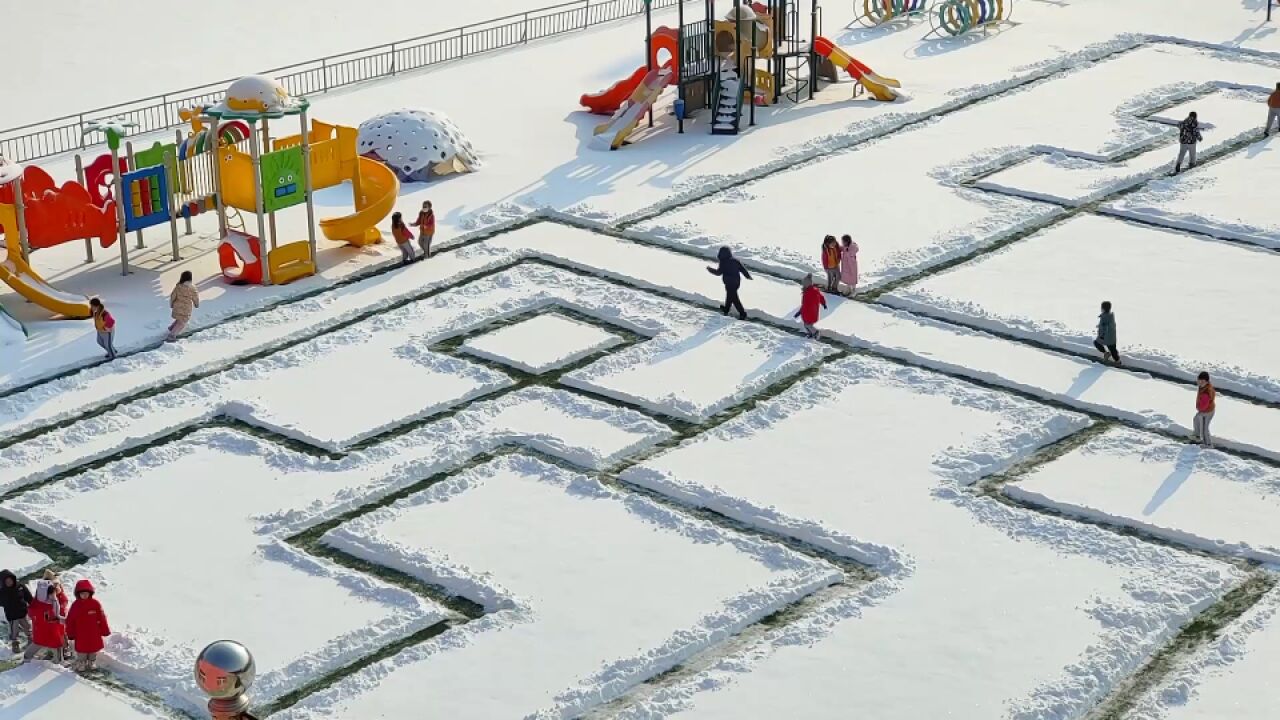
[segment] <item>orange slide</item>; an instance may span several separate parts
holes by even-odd
[[[627,78],[598,93],[581,95],[580,104],[588,109],[591,113],[610,115],[614,113],[635,94],[650,72],[648,64],[635,71]],[[678,51],[678,34],[676,30],[666,26],[656,29],[651,37],[651,61],[654,69],[673,69],[671,83],[678,82],[678,77],[673,73],[679,73],[674,61]],[[665,50],[670,56],[665,62],[660,62],[659,53]]]
[[[872,96],[881,101],[893,101],[899,97],[895,89],[902,87],[896,79],[882,77],[824,37],[816,37],[814,43],[814,53],[828,59],[834,64],[845,69],[848,74],[865,87]]]

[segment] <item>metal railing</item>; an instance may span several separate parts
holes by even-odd
[[[654,9],[674,7],[683,0],[575,0],[568,2],[425,35],[276,68],[260,74],[275,76],[292,95],[312,95],[401,73],[508,48],[641,14],[648,3]],[[98,144],[84,135],[85,126],[92,121],[116,117],[136,124],[134,135],[160,131],[183,125],[177,113],[181,108],[218,103],[233,78],[43,121],[0,130],[0,155],[19,163],[79,150]]]

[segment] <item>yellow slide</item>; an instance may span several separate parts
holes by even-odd
[[[364,157],[358,157],[357,171],[352,179],[352,187],[356,212],[343,217],[322,219],[318,225],[326,238],[358,246],[379,242],[382,236],[377,226],[391,214],[398,198],[400,183],[394,172],[384,164]]]
[[[0,259],[0,278],[23,297],[43,308],[69,318],[90,318],[89,298],[56,290],[35,273],[21,255],[20,242],[16,232],[6,232],[6,256]],[[10,204],[0,204],[0,224],[5,228],[17,228],[14,206]]]

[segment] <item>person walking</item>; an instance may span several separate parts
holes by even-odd
[[[92,583],[85,578],[76,583],[74,590],[76,599],[73,603],[66,619],[66,632],[73,642],[76,655],[76,670],[81,672],[96,669],[97,654],[105,648],[103,638],[111,634],[106,615],[99,600],[94,597],[95,593]]]
[[[24,653],[24,660],[30,660],[39,657],[50,657],[55,663],[62,664],[68,658],[63,654],[66,641],[65,619],[69,608],[67,598],[52,571],[46,571],[45,576],[37,582],[37,587],[29,612],[32,625],[32,641]]]
[[[820,315],[820,308],[826,309],[827,305],[824,294],[816,285],[812,274],[807,274],[803,281],[800,308],[793,316],[801,319],[807,336],[815,339],[820,337],[820,331],[815,327]]]
[[[841,239],[842,245],[840,259],[840,280],[848,287],[847,296],[852,297],[855,293],[858,280],[858,266],[857,255],[859,248],[850,235],[846,234]]]
[[[171,342],[176,341],[191,319],[194,309],[199,307],[200,302],[198,292],[193,284],[193,277],[191,271],[185,271],[181,274],[179,282],[170,295],[171,316],[173,321],[169,327],[166,341]]]
[[[747,319],[747,314],[739,297],[738,291],[740,287],[742,279],[751,280],[751,276],[747,270],[732,254],[729,247],[721,247],[718,252],[718,266],[706,268],[709,273],[721,277],[725,290],[725,301],[720,307],[722,314],[727,315],[731,308],[737,311],[739,318],[743,320]]]
[[[1273,122],[1276,126],[1279,133],[1280,131],[1280,83],[1277,83],[1276,88],[1269,96],[1267,101],[1268,113],[1266,123],[1263,134],[1264,138],[1268,136]]]
[[[1179,125],[1179,139],[1180,147],[1173,174],[1180,174],[1183,158],[1189,158],[1188,170],[1196,166],[1196,144],[1203,139],[1199,126],[1197,112],[1191,112]]]
[[[407,265],[414,261],[415,254],[412,244],[413,236],[404,222],[401,212],[395,212],[392,216],[392,235],[402,256],[402,265]]]
[[[1116,321],[1110,300],[1101,303],[1101,312],[1098,317],[1097,334],[1093,344],[1106,361],[1109,355],[1114,364],[1118,366],[1122,364],[1118,350]]]
[[[422,252],[422,258],[427,259],[430,255],[430,248],[435,233],[436,223],[432,203],[425,200],[414,224],[419,233],[418,239]]]
[[[0,601],[8,627],[8,635],[11,651],[16,655],[23,649],[19,639],[24,634],[29,644],[32,636],[32,629],[28,614],[30,604],[33,598],[27,586],[19,581],[17,577],[11,570],[0,570]]]
[[[826,274],[826,292],[838,293],[841,270],[840,264],[841,254],[840,247],[834,235],[826,235],[823,241],[821,252],[822,266]]]
[[[114,346],[114,333],[116,321],[99,298],[90,299],[90,308],[97,336],[97,343],[106,351],[108,360],[114,360],[117,355]]]
[[[1202,448],[1208,449],[1212,447],[1212,437],[1210,433],[1210,424],[1214,416],[1216,408],[1216,391],[1210,380],[1209,372],[1200,372],[1197,381],[1196,410],[1193,423],[1194,429],[1193,441],[1198,442]]]

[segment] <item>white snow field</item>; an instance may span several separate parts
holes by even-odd
[[[329,533],[325,541],[370,561],[386,564],[478,600],[494,613],[454,637],[444,637],[368,668],[298,706],[283,717],[400,716],[424,708],[450,718],[575,717],[805,595],[843,578],[835,567],[800,556],[771,543],[740,536],[538,460],[516,455],[490,462]],[[503,528],[501,533],[474,533],[480,524]]]
[[[570,365],[591,355],[615,346],[623,342],[619,336],[595,326],[553,312],[539,315],[465,341],[460,348],[466,353],[503,364],[533,374],[541,374]]]
[[[90,717],[96,720],[158,720],[174,716],[118,691],[110,691],[95,683],[85,680],[69,670],[38,660],[0,673],[0,720],[63,720],[76,717]]]
[[[1108,163],[1060,150],[1035,155],[1030,159],[986,176],[974,183],[974,187],[1077,207],[1150,180],[1170,171],[1177,152],[1176,125],[1194,110],[1203,122],[1202,129],[1205,140],[1199,147],[1198,156],[1202,159],[1210,158],[1227,146],[1258,138],[1257,121],[1259,107],[1266,96],[1256,90],[1220,89],[1147,115],[1148,120],[1176,127],[1152,140],[1155,146],[1127,160]],[[1223,165],[1235,162],[1241,155],[1236,154],[1224,160]],[[1114,204],[1125,205],[1130,201],[1127,195]],[[1245,155],[1257,154],[1251,146]],[[1153,187],[1164,181],[1157,179]]]
[[[819,33],[902,88],[895,103],[858,96],[846,72],[805,102],[753,108],[738,136],[711,135],[706,112],[677,129],[670,89],[626,146],[602,151],[578,96],[617,83],[646,61],[643,18],[589,27],[585,21],[641,0],[594,0],[562,10],[583,23],[529,44],[519,29],[439,46],[504,44],[490,53],[310,96],[312,119],[351,126],[400,107],[426,108],[450,116],[476,149],[477,170],[401,185],[393,209],[411,215],[429,199],[439,219],[433,257],[401,268],[393,242],[357,247],[320,239],[317,275],[283,286],[231,286],[220,277],[214,216],[197,216],[174,261],[164,227],[150,230],[122,276],[117,246],[86,252],[79,239],[33,252],[32,267],[60,292],[100,296],[117,318],[118,360],[103,363],[91,322],[60,320],[1,285],[0,418],[0,565],[27,578],[53,566],[67,583],[92,579],[113,627],[97,671],[80,675],[0,649],[0,719],[207,717],[191,665],[206,642],[239,639],[257,656],[252,714],[282,720],[421,716],[605,720],[831,718],[1010,720],[1271,718],[1276,700],[1280,395],[1275,140],[1261,137],[1266,98],[1280,79],[1280,36],[1260,0],[1017,0],[1015,21],[958,37],[927,37],[927,18],[869,29],[852,21],[865,2],[823,2]],[[491,28],[539,16],[538,3],[310,3],[272,8],[237,0],[198,10],[144,0],[106,9],[75,0],[6,8],[8,77],[0,104],[0,153],[15,147],[18,125],[158,92],[172,102],[195,84],[346,51],[382,68],[395,56],[362,48],[465,24]],[[861,245],[856,296],[828,295],[812,341],[796,319],[803,275],[818,270],[821,236],[847,233]],[[707,269],[723,245],[746,263],[746,322],[721,314],[724,286]],[[203,299],[184,338],[164,344],[172,285],[189,270]],[[1197,371],[1220,385],[1212,451],[1190,444]],[[1105,366],[1091,346],[1099,301],[1115,302],[1125,367]],[[1193,109],[1204,123],[1199,165],[1171,178],[1179,121]],[[351,214],[350,188],[315,193],[317,219]],[[282,242],[308,237],[307,212],[293,207],[274,218]],[[36,159],[59,183],[75,176],[75,156]],[[338,58],[309,70],[311,79],[345,72]],[[654,27],[676,23],[670,7],[654,14]],[[687,20],[701,22],[704,3],[688,1]],[[136,148],[175,134],[129,136]]]
[[[1280,163],[1269,162],[1280,149],[1280,144],[1274,131],[1269,139],[1260,138],[1244,152],[1234,154],[1222,160],[1175,177],[1158,179],[1141,190],[1104,205],[1103,212],[1249,243],[1280,250],[1280,223],[1269,205],[1256,202],[1257,188],[1274,188],[1280,181]]]
[[[1276,339],[1280,337],[1280,298],[1267,291],[1280,268],[1280,256],[1273,252],[1092,215],[1083,214],[983,258],[895,291],[886,298],[888,303],[1078,351],[1096,353],[1092,346],[1100,301],[1111,300],[1116,315],[1121,356],[1133,367],[1155,370],[1184,379],[1194,379],[1200,371],[1208,370],[1218,386],[1268,401],[1280,401],[1280,363],[1276,363]],[[1187,411],[1194,413],[1194,397],[1188,396]],[[1256,302],[1239,302],[1241,295],[1258,298]]]
[[[838,362],[743,416],[624,473],[622,479],[876,565],[886,574],[863,594],[822,607],[815,614],[645,702],[623,717],[666,716],[708,718],[755,717],[826,717],[852,700],[868,718],[942,717],[963,707],[964,717],[1078,717],[1239,576],[1231,567],[1093,528],[1016,509],[969,493],[965,486],[1030,454],[1040,446],[1086,425],[1084,418],[980,389],[931,373],[870,360],[852,359]],[[927,676],[929,692],[921,694],[919,682]]]
[[[1262,563],[1280,564],[1280,471],[1260,463],[1126,429],[1112,430],[1004,487],[1003,493],[1021,501],[1092,519],[1138,529],[1183,544],[1216,553],[1239,555]]]
[[[1153,689],[1139,701],[1130,715],[1135,720],[1217,720],[1225,717],[1234,720],[1265,720],[1274,717],[1276,705],[1280,700],[1280,690],[1275,682],[1274,671],[1280,660],[1280,627],[1276,613],[1280,608],[1280,590],[1272,590],[1219,637],[1179,666],[1164,683]]]

